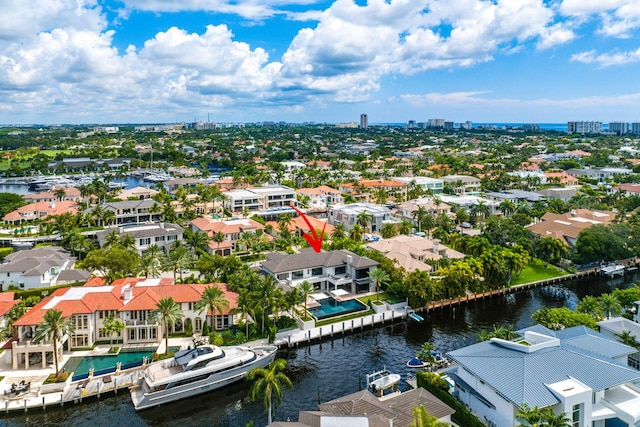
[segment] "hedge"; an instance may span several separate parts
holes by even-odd
[[[0,261],[3,261],[5,257],[12,253],[13,249],[11,248],[0,248]]]
[[[43,297],[43,292],[47,291],[50,296],[56,289],[72,287],[73,286],[83,286],[86,282],[77,282],[72,284],[67,284],[40,288],[20,290],[13,290],[16,299],[25,299],[31,296]]]
[[[449,384],[436,373],[426,372],[418,372],[416,376],[418,386],[426,389],[443,402],[455,410],[455,412],[452,416],[452,421],[461,426],[470,427],[487,427],[477,417],[470,412],[454,397],[448,392]]]

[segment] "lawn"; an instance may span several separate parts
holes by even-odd
[[[567,275],[570,274],[553,265],[549,264],[545,268],[543,260],[535,259],[524,267],[522,271],[518,277],[514,277],[511,283],[511,286],[518,285]]]
[[[359,300],[359,301],[368,306],[370,301],[372,302],[376,302],[377,300],[377,295],[375,294],[371,294],[373,295],[368,295],[356,298]],[[384,292],[380,292],[380,302],[385,301],[390,299],[391,297]]]

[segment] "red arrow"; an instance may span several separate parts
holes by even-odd
[[[288,206],[295,210],[303,219],[305,221],[311,232],[311,233],[305,234],[303,232],[303,236],[306,240],[316,252],[320,253],[321,252],[324,233],[326,225],[326,221],[323,227],[320,237],[318,238],[317,234],[315,230],[312,226],[304,213],[297,208],[293,206]],[[312,232],[313,236],[311,236]]]

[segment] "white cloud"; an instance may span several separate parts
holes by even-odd
[[[600,23],[597,33],[610,37],[628,38],[632,37],[632,32],[640,27],[640,8],[637,0],[564,0],[559,8],[559,12],[566,16],[574,17],[581,21],[598,18]]]
[[[640,47],[634,51],[619,52],[621,51],[615,51],[611,53],[597,54],[595,50],[592,50],[575,54],[571,56],[571,61],[575,62],[590,63],[594,63],[599,65],[604,68],[605,67],[620,65],[631,63],[640,62]]]
[[[23,0],[3,0],[0,9],[0,40],[11,41],[21,40],[27,37],[32,37],[41,31],[50,31],[56,28],[72,28],[78,31],[98,31],[106,25],[101,9],[97,4],[97,0],[31,0],[27,3]]]

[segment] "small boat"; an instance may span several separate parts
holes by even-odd
[[[611,263],[607,265],[602,267],[601,268],[600,272],[602,276],[603,275],[611,277],[618,275],[624,275],[625,270],[625,266],[622,264]]]
[[[373,391],[378,397],[382,397],[385,390],[392,389],[394,392],[397,391],[397,385],[401,378],[400,374],[394,374],[390,372],[385,369],[375,372],[371,374],[367,374],[367,387]]]
[[[435,362],[433,365],[427,361],[423,361],[417,357],[410,359],[406,364],[407,367],[417,369],[424,369],[433,367],[433,368],[437,369],[448,366],[448,359],[440,353],[436,351],[431,351],[431,355],[433,356]]]
[[[425,320],[421,316],[414,312],[413,313],[409,313],[408,317],[418,322],[422,322]]]
[[[194,346],[177,352],[172,359],[165,360],[153,363],[145,369],[139,383],[131,388],[131,397],[135,410],[141,410],[215,390],[245,378],[248,372],[255,367],[266,367],[276,358],[277,346],[263,346],[250,348],[242,346],[219,347],[214,345],[200,344],[194,341]]]

